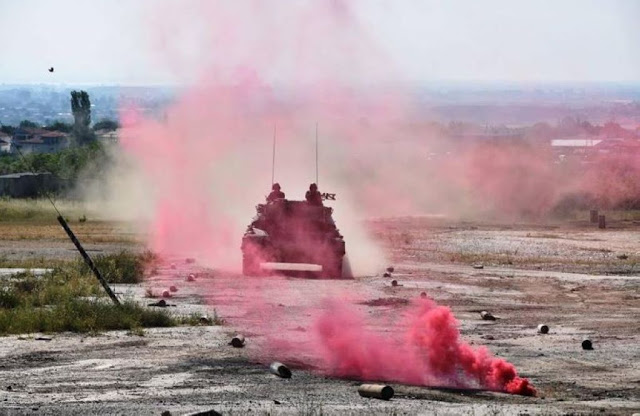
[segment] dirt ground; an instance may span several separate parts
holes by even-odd
[[[629,221],[614,223],[605,231],[586,223],[520,224],[463,223],[433,218],[395,218],[367,222],[371,231],[385,246],[399,285],[395,287],[381,274],[337,281],[267,277],[252,285],[250,290],[238,290],[241,277],[232,273],[203,269],[176,259],[176,270],[165,264],[150,283],[138,286],[117,285],[115,291],[146,303],[145,289],[159,290],[173,283],[180,288],[171,300],[173,313],[217,314],[228,322],[224,325],[145,330],[144,337],[115,331],[98,335],[55,334],[50,341],[36,340],[37,335],[0,337],[0,414],[159,414],[169,410],[173,415],[190,414],[214,409],[223,414],[433,414],[504,415],[523,414],[611,414],[630,415],[640,411],[640,224]],[[267,372],[268,358],[259,347],[267,333],[280,333],[283,339],[292,339],[308,330],[307,307],[325,293],[351,293],[351,300],[364,315],[393,317],[400,314],[423,291],[440,304],[450,307],[459,321],[463,338],[473,345],[485,345],[497,356],[512,362],[538,389],[538,397],[532,398],[489,392],[391,384],[397,393],[391,401],[360,398],[355,390],[361,382],[327,377],[303,356],[285,362],[294,370],[292,379],[280,379]],[[0,257],[31,256],[62,258],[73,255],[71,244],[59,238],[33,240],[4,238],[0,245]],[[116,240],[91,243],[94,253],[116,251],[136,244]],[[245,349],[233,349],[228,342],[237,331],[243,331],[248,340]],[[268,309],[247,313],[258,292]],[[481,310],[489,310],[499,319],[485,322],[478,317]],[[535,327],[542,322],[550,326],[549,334],[538,334]],[[581,340],[592,339],[593,351],[582,350]],[[198,273],[197,282],[184,283],[184,275]],[[260,320],[267,322],[263,331],[250,332],[246,328],[258,328]]]

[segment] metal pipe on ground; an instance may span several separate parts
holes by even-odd
[[[231,345],[236,348],[243,348],[245,343],[245,338],[243,335],[239,334],[238,334],[234,336],[231,341]]]
[[[269,369],[271,373],[278,376],[282,378],[291,378],[292,374],[289,368],[287,367],[283,364],[279,362],[273,362],[272,364],[271,362]]]
[[[545,324],[539,324],[537,328],[538,332],[538,333],[543,334],[547,334],[549,331],[549,326]]]
[[[363,384],[358,387],[358,392],[361,397],[377,398],[384,400],[388,400],[392,398],[394,394],[393,388],[387,385],[369,384]]]
[[[95,265],[92,259],[84,249],[64,218],[60,215],[56,218],[66,233],[81,255],[89,268],[93,273],[115,305],[119,305],[120,301],[112,290],[109,285]]]

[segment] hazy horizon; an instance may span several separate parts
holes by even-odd
[[[478,2],[459,0],[445,3],[406,0],[396,2],[355,0],[347,3],[335,1],[335,8],[343,8],[348,16],[348,26],[356,26],[359,32],[386,61],[393,62],[395,73],[377,74],[374,69],[362,78],[371,83],[397,82],[422,85],[437,84],[487,84],[640,83],[640,29],[633,20],[640,15],[640,3],[632,0],[601,0],[550,2],[512,2],[501,0]],[[215,23],[198,21],[197,8],[208,3],[199,1],[145,0],[126,1],[28,0],[18,2],[0,0],[0,36],[11,41],[0,43],[0,53],[5,58],[0,63],[0,84],[34,84],[45,83],[83,85],[179,86],[194,83],[202,67],[214,61],[217,66],[234,65],[234,57],[216,56],[216,49],[202,39],[202,25]],[[259,2],[218,2],[241,18],[235,23],[245,38],[235,39],[240,51],[256,40],[251,37],[273,29],[273,24],[286,28],[289,11],[310,1],[293,0],[268,6],[268,15],[257,13]],[[278,84],[286,83],[295,67],[289,55],[291,44],[283,28],[282,37],[274,37],[279,44],[271,45],[276,53],[272,67],[258,68],[267,83]],[[178,70],[165,60],[163,48],[173,48],[185,65]],[[175,22],[167,23],[164,19],[175,14]],[[56,69],[52,74],[46,71],[51,65]],[[342,42],[340,34],[331,42]]]

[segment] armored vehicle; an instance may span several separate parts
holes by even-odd
[[[252,276],[274,273],[292,274],[292,272],[308,274],[325,278],[341,278],[343,258],[345,254],[345,242],[332,217],[333,209],[322,205],[315,205],[305,201],[297,201],[282,199],[256,205],[257,214],[244,234],[241,247],[243,256],[243,274]]]

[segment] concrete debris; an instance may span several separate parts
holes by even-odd
[[[538,332],[538,333],[543,334],[547,334],[549,331],[549,326],[545,324],[539,324],[537,328]]]
[[[176,286],[175,285],[171,285],[169,289],[172,292],[177,292],[178,290]]]
[[[394,272],[394,267],[392,266],[390,266],[386,268],[387,272],[392,273]]]
[[[592,341],[588,339],[584,339],[581,344],[583,349],[586,350],[592,350],[593,348]]]
[[[170,298],[172,296],[170,292],[171,291],[165,290],[162,292],[162,296],[165,298]]]
[[[389,400],[393,397],[394,393],[393,388],[387,385],[367,384],[363,384],[358,387],[358,391],[359,395],[363,397],[376,398],[384,400]]]
[[[481,311],[480,314],[482,320],[486,320],[493,321],[497,319],[490,313],[491,312],[486,311]]]
[[[387,272],[386,271],[383,275],[383,277],[387,278],[391,277],[391,274]]]
[[[210,323],[212,322],[211,318],[205,315],[203,315],[199,318],[199,322],[204,325],[212,324]]]
[[[289,368],[287,367],[283,364],[279,362],[274,362],[270,365],[269,369],[271,373],[278,376],[282,378],[291,378],[292,374]]]
[[[243,348],[245,344],[245,338],[243,335],[239,334],[236,334],[232,339],[230,343],[234,348]]]
[[[193,274],[189,274],[186,279],[186,281],[191,282],[195,281],[195,275]]]

